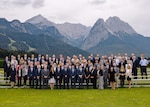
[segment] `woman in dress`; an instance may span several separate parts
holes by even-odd
[[[120,78],[119,76],[120,82],[121,89],[123,87],[124,87],[125,74],[125,69],[123,65],[122,64],[119,72]]]
[[[16,74],[16,69],[14,65],[15,64],[11,64],[10,74],[10,78],[11,88],[14,88],[16,77],[15,78]]]
[[[110,69],[108,73],[108,77],[110,82],[110,85],[113,90],[115,89],[115,82],[116,74],[113,67],[110,67]]]
[[[132,72],[132,64],[131,66],[130,62],[127,61],[126,68],[126,75],[129,87],[128,85],[129,90],[131,88],[131,84]]]
[[[50,78],[49,82],[51,90],[55,89],[54,88],[54,85],[56,81],[55,79],[56,75],[54,71],[54,67],[52,65],[50,72]]]

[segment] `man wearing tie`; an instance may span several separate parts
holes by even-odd
[[[78,89],[83,88],[83,81],[84,69],[83,70],[82,65],[80,65],[78,71],[77,70],[78,77],[79,87],[80,88]]]
[[[133,61],[132,72],[134,76],[134,79],[137,79],[137,68],[139,65],[139,61],[137,60],[135,54],[132,58]]]
[[[63,75],[64,85],[64,90],[66,87],[66,83],[67,85],[68,90],[69,88],[69,74],[70,76],[69,70],[66,64],[65,67],[63,71]]]
[[[71,78],[71,88],[75,88],[76,86],[76,78],[77,72],[74,65],[72,65],[71,70],[71,76],[70,74]],[[72,84],[73,84],[73,85],[72,86]]]
[[[61,83],[62,83],[62,69],[61,68],[60,65],[57,65],[57,68],[56,68],[56,88],[58,88],[59,85],[59,89],[61,89]],[[58,84],[60,84],[58,85]]]
[[[30,88],[34,88],[34,84],[35,74],[35,70],[33,66],[33,62],[30,62],[30,65],[28,71],[29,84]]]
[[[41,64],[37,65],[36,74],[36,90],[38,87],[38,85],[41,90],[41,65],[39,65]]]

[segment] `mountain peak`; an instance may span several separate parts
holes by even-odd
[[[41,25],[40,26],[40,27],[43,26],[54,26],[56,24],[52,22],[47,19],[40,14],[37,15],[27,20],[26,22],[33,24]]]
[[[120,32],[124,32],[130,34],[136,33],[136,31],[127,23],[119,19],[121,18],[115,16],[113,17],[109,17],[106,21],[106,23],[110,30],[114,32],[115,33]]]

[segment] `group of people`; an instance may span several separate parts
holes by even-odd
[[[124,87],[125,78],[126,79],[127,79],[129,87],[130,88],[131,88],[131,84],[132,76],[134,76],[134,79],[137,79],[137,67],[139,67],[140,65],[141,71],[141,75],[145,74],[147,77],[147,73],[146,68],[149,62],[148,61],[144,56],[145,55],[141,54],[140,57],[136,57],[136,56],[133,52],[130,57],[126,54],[125,53],[122,57],[120,53],[117,54],[119,55],[113,56],[115,55],[106,56],[108,55],[101,56],[98,54],[94,56],[93,54],[89,55],[88,58],[86,58],[80,54],[79,56],[73,55],[71,58],[70,56],[64,57],[61,53],[58,58],[56,55],[49,56],[48,54],[44,55],[39,54],[37,57],[33,54],[31,56],[27,56],[27,54],[24,54],[24,56],[16,55],[18,56],[11,55],[10,57],[6,56],[3,64],[4,72],[4,76],[7,81],[10,77],[10,82],[12,89],[17,82],[18,87],[23,86],[21,85],[26,86],[29,80],[29,84],[30,88],[48,88],[49,85],[51,90],[52,89],[57,88],[62,89],[60,88],[67,89],[71,88],[73,89],[78,87],[80,89],[84,88],[84,83],[87,89],[88,89],[90,85],[89,83],[91,83],[93,88],[96,89],[104,89],[108,87],[109,84],[113,90],[116,87],[118,87],[118,80],[120,80],[120,87]]]

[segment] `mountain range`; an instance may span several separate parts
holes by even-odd
[[[148,47],[150,44],[150,38],[137,33],[128,23],[123,21],[118,17],[114,16],[115,17],[109,17],[105,22],[103,19],[99,18],[92,27],[83,25],[79,23],[77,24],[66,22],[62,24],[57,24],[54,22],[50,21],[41,15],[37,15],[29,19],[23,23],[18,20],[8,21],[4,18],[0,18],[0,48],[11,50],[15,50],[34,51],[38,53],[45,54],[47,53],[51,55],[56,54],[57,55],[61,53],[65,55],[82,54],[86,57],[89,53],[100,54],[116,54],[119,52],[123,54],[126,53],[130,54],[133,53],[137,54],[142,53],[143,53],[148,56],[150,52],[150,48]]]

